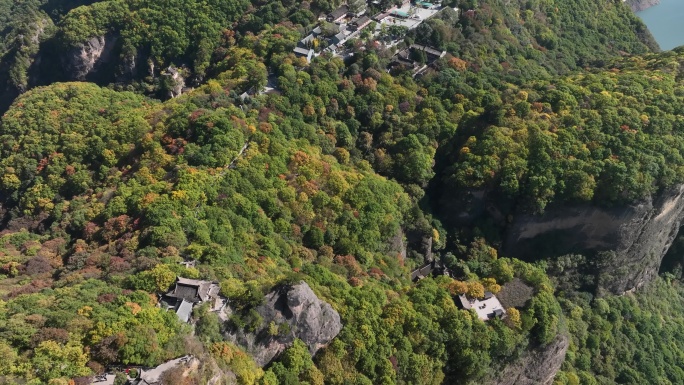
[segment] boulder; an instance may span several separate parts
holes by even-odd
[[[312,356],[321,348],[327,345],[340,331],[342,327],[339,314],[327,303],[317,297],[306,282],[302,281],[296,285],[280,287],[267,295],[263,304],[255,309],[263,319],[260,329],[250,333],[240,330],[228,331],[225,335],[226,339],[244,348],[255,360],[257,364],[263,367],[279,354],[292,344],[295,339],[300,339],[307,345]],[[272,321],[279,326],[279,330],[286,330],[276,335],[272,335],[267,332]]]

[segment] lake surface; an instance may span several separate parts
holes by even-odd
[[[669,50],[684,44],[684,0],[661,0],[660,4],[637,13],[637,14],[644,22],[652,33],[655,39],[663,50]]]

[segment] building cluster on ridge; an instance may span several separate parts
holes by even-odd
[[[210,311],[219,311],[227,305],[227,300],[219,296],[220,287],[218,282],[190,279],[178,277],[173,287],[166,293],[161,295],[160,300],[160,306],[165,309],[174,311],[182,322],[189,322],[194,306],[205,303],[209,303]]]
[[[298,43],[293,51],[296,56],[303,57],[308,61],[325,52],[344,57],[346,50],[345,43],[366,33],[373,37],[377,36],[392,27],[394,32],[401,31],[392,35],[393,41],[390,45],[394,45],[403,39],[406,32],[417,27],[424,21],[434,16],[444,8],[440,3],[431,3],[417,0],[412,3],[410,0],[403,0],[402,5],[395,5],[372,16],[368,14],[365,0],[350,0],[328,14],[319,16],[320,23],[303,38]],[[409,67],[423,67],[426,63],[411,63]],[[406,58],[405,61],[412,61],[412,58]],[[445,53],[438,51],[443,57]]]
[[[492,292],[485,292],[484,299],[469,298],[464,294],[458,295],[458,305],[465,310],[474,310],[478,316],[479,319],[486,321],[495,318],[504,318],[506,315],[506,311],[497,297]]]
[[[464,294],[462,294],[454,298],[457,305],[464,310],[474,310],[480,320],[485,321],[495,318],[501,319],[506,317],[506,312],[503,306],[497,297],[492,292],[486,291],[483,299],[471,298]],[[412,271],[410,278],[412,282],[417,282],[427,277],[433,276],[434,277],[443,275],[451,277],[452,273],[441,261],[433,260]]]

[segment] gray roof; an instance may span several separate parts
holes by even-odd
[[[315,38],[315,36],[313,33],[308,35],[305,38],[301,39],[299,43],[303,45],[302,46],[306,47],[308,44],[312,43]]]
[[[472,307],[472,306],[466,295],[463,294],[458,296],[460,302],[462,307],[467,310],[471,309]]]
[[[207,300],[218,295],[219,288],[217,283],[209,281],[195,280],[178,277],[174,288],[166,294],[167,296],[188,301],[194,303]]]
[[[367,23],[371,21],[371,19],[366,16],[363,16],[353,21],[352,23],[354,23],[358,26],[360,26]]]
[[[418,63],[414,61],[405,59],[400,57],[396,57],[390,64],[390,67],[401,65],[411,68],[417,67]]]
[[[411,280],[415,281],[416,279],[420,279],[431,274],[433,274],[432,273],[434,269],[434,263],[432,262],[428,262],[428,263],[422,266],[415,270],[411,273]]]
[[[443,57],[446,52],[444,51],[440,51],[430,47],[417,44],[411,44],[410,48],[419,50],[423,51],[428,54],[439,57]]]
[[[441,261],[433,260],[423,265],[416,269],[411,272],[411,280],[414,281],[423,277],[434,275],[448,275],[450,274],[447,268],[443,264]]]
[[[343,32],[339,32],[339,33],[335,35],[332,39],[334,43],[334,44],[338,44],[346,39],[346,34]]]
[[[342,5],[340,7],[328,14],[328,19],[335,20],[336,20],[344,16],[346,16],[349,11],[349,9],[347,5]]]
[[[201,301],[199,294],[199,287],[181,284],[176,284],[176,286],[173,291],[173,292],[168,295],[188,301],[197,302]]]
[[[302,55],[304,56],[308,56],[311,50],[309,49],[298,47],[297,47],[292,51],[296,54]]]
[[[175,311],[179,319],[183,322],[188,322],[190,318],[192,311],[193,307],[193,303],[187,301],[183,299],[178,307],[179,308]]]

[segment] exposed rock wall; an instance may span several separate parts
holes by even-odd
[[[684,184],[660,194],[656,197],[632,205],[610,208],[606,208],[588,205],[564,206],[549,209],[542,215],[516,215],[507,230],[503,250],[506,255],[522,258],[543,257],[573,253],[580,253],[592,256],[597,261],[598,294],[607,293],[619,294],[639,288],[656,277],[662,259],[678,233],[684,214]]]
[[[660,4],[660,0],[626,0],[626,2],[634,12],[636,12],[641,11],[656,5]]]
[[[181,95],[185,86],[185,80],[178,68],[172,65],[168,67],[166,71],[161,74],[169,79],[169,87],[167,91],[167,97],[174,98]]]
[[[389,250],[390,254],[397,255],[403,262],[407,257],[407,248],[406,237],[403,229],[399,228],[393,237],[389,240]]]
[[[0,114],[4,112],[19,95],[35,85],[37,75],[34,67],[34,63],[41,63],[40,47],[42,42],[52,37],[54,33],[54,24],[48,16],[41,12],[35,16],[34,20],[20,27],[13,27],[21,30],[9,47],[4,47],[7,51],[0,60]]]
[[[66,75],[71,80],[78,80],[83,81],[91,74],[97,71],[97,67],[101,64],[109,61],[116,41],[116,37],[108,36],[99,36],[90,39],[78,47],[73,48],[66,53],[62,59]]]
[[[257,311],[263,318],[262,327],[253,333],[245,333],[242,329],[226,333],[226,339],[244,348],[255,360],[258,365],[264,366],[293,343],[295,338],[299,338],[307,345],[312,356],[321,348],[328,344],[340,331],[342,327],[339,314],[327,303],[320,300],[305,282],[301,280],[299,284],[284,288],[270,293],[266,296],[265,303],[258,307]],[[290,331],[283,335],[271,336],[268,332],[268,326],[272,322],[278,325],[287,324]]]
[[[556,339],[549,344],[545,346],[535,348],[526,352],[517,360],[507,365],[499,372],[495,378],[485,383],[487,385],[548,385],[552,384],[555,376],[564,361],[567,350],[569,346],[569,338],[565,335],[558,335]]]

